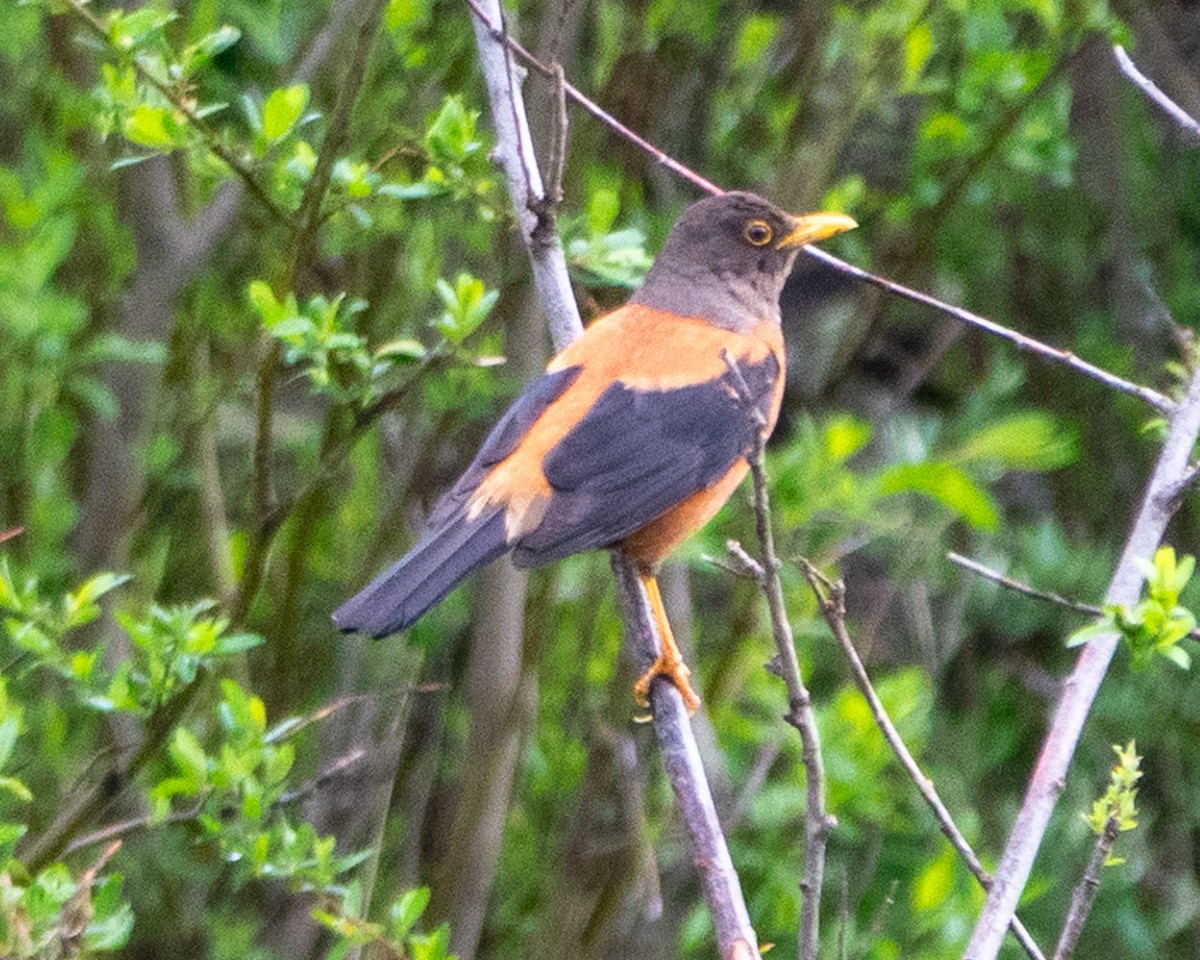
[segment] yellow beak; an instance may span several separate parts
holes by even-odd
[[[793,248],[816,242],[857,227],[857,222],[845,214],[831,213],[818,213],[794,217],[793,229],[780,239],[775,246],[780,249]]]

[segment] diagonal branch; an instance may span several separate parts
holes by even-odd
[[[522,100],[512,79],[499,12],[499,0],[469,0],[475,14],[473,24],[479,61],[487,89],[496,139],[496,152],[507,181],[522,240],[530,257],[534,279],[558,350],[580,335],[583,327],[572,293],[561,243],[556,233],[534,237],[540,220],[525,204],[529,191],[539,197],[544,193]],[[654,724],[667,773],[696,850],[702,885],[723,960],[751,960],[758,955],[757,943],[702,766],[685,707],[677,690],[667,683],[655,683],[650,693]],[[634,645],[639,659],[650,663],[662,647],[634,564],[618,550],[611,556],[627,635]]]
[[[1118,643],[1118,634],[1109,632],[1088,642],[1063,687],[1063,694],[1052,719],[984,907],[964,957],[970,960],[994,960],[1023,890],[1065,780],[1085,722]],[[1144,577],[1136,560],[1152,558],[1176,509],[1183,480],[1191,474],[1189,459],[1200,432],[1200,371],[1193,373],[1186,393],[1171,415],[1167,438],[1146,489],[1103,602],[1133,607],[1140,595]]]
[[[864,270],[810,245],[805,252],[838,271],[874,285],[890,293],[933,308],[1048,360],[1060,363],[1113,389],[1138,397],[1160,411],[1169,412],[1174,403],[1158,391],[1129,381],[1085,361],[1069,351],[1054,347],[988,319]],[[562,88],[568,98],[618,135],[646,153],[664,167],[708,194],[719,195],[724,190],[672,157],[620,122],[570,83],[563,80]],[[500,44],[504,44],[522,62],[547,79],[558,83],[555,68],[543,63],[489,20],[478,0],[465,0],[485,32]]]
[[[924,773],[904,742],[877,693],[847,629],[845,617],[845,588],[843,582],[830,580],[808,561],[801,559],[803,571],[817,600],[820,613],[844,651],[852,678],[868,705],[876,724],[907,774],[914,783],[939,824],[940,829],[984,889],[990,887],[991,879],[972,847],[960,831],[929,777]],[[1044,960],[1043,954],[1020,920],[1014,916],[1010,927],[1031,960]]]
[[[1200,123],[1173,101],[1150,79],[1139,70],[1123,47],[1118,44],[1113,47],[1114,56],[1122,73],[1152,102],[1160,108],[1183,132],[1195,145],[1200,145]]]
[[[1170,411],[1174,404],[1168,397],[1150,388],[1127,380],[1082,359],[1070,351],[1054,347],[965,309],[951,305],[932,296],[912,289],[848,263],[815,247],[804,247],[807,254],[841,272],[878,287],[894,295],[929,307],[952,316],[962,322],[1012,343],[1020,349],[1034,354],[1046,360],[1063,364],[1074,371],[1097,381],[1112,389],[1135,396],[1164,413]]]

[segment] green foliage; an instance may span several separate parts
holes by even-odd
[[[646,730],[634,726],[606,558],[578,557],[531,577],[521,650],[505,649],[491,610],[488,590],[459,591],[402,638],[377,646],[333,637],[326,613],[419,534],[420,520],[539,362],[527,273],[497,174],[467,11],[450,3],[390,0],[338,153],[320,157],[356,30],[337,6],[229,0],[116,9],[51,0],[7,7],[0,54],[0,536],[17,527],[2,574],[5,668],[0,700],[0,955],[33,950],[14,930],[61,951],[155,954],[168,942],[199,956],[266,959],[272,932],[259,892],[303,891],[315,922],[335,934],[329,955],[447,956],[444,916],[463,893],[446,861],[459,798],[476,796],[501,762],[465,769],[467,741],[495,728],[525,745],[504,812],[504,840],[478,952],[503,960],[546,949],[626,955],[650,937],[684,959],[712,955],[711,931]],[[757,190],[793,208],[851,211],[864,228],[834,242],[852,260],[975,309],[1177,397],[1194,360],[1186,333],[1168,337],[1157,318],[1198,316],[1198,166],[1131,95],[1095,95],[1108,37],[1125,33],[1104,4],[1009,0],[763,6],[598,0],[556,24],[538,4],[508,4],[509,30],[525,41],[559,38],[572,83],[718,184]],[[1088,599],[1107,581],[1151,451],[1136,404],[972,334],[958,338],[923,309],[830,284],[788,316],[790,390],[768,460],[781,552],[840,568],[850,586],[851,625],[887,706],[971,839],[992,850],[1044,729],[1046,681],[1065,670],[1064,612],[966,578],[944,563],[947,548],[971,553],[1037,586]],[[823,929],[844,932],[847,956],[933,958],[959,954],[981,895],[900,777],[790,562],[786,599],[825,737],[834,814]],[[669,598],[713,723],[711,765],[757,930],[793,954],[805,784],[778,683],[760,668],[771,650],[758,592],[698,560],[753,532],[742,495],[687,548]],[[1100,724],[1155,738],[1155,760],[1171,766],[1141,815],[1162,827],[1130,835],[1130,860],[1156,869],[1111,872],[1089,926],[1093,953],[1185,957],[1193,871],[1161,845],[1195,843],[1193,754],[1199,697],[1141,673],[1111,680],[1098,707]],[[613,307],[638,282],[690,189],[575,111],[559,223],[585,315]],[[345,741],[329,697],[363,693],[383,718],[423,678],[449,690],[415,697],[376,871],[301,814],[351,781],[327,775]],[[116,746],[137,748],[118,807],[143,825],[109,868],[88,845],[34,869],[23,858],[78,794],[116,766]],[[1155,569],[1146,601],[1104,619],[1127,637],[1135,664],[1186,656],[1187,560]],[[1085,825],[1075,817],[1057,820],[1022,913],[1043,943],[1058,930],[1060,890],[1074,883]],[[488,652],[521,666],[520,696],[498,720],[463,693]],[[1078,810],[1109,759],[1086,740],[1063,801]],[[522,84],[543,156],[553,93],[534,72]],[[260,419],[262,356],[279,354],[289,371],[275,380],[269,430]],[[296,215],[323,159],[331,184],[304,225]],[[1177,519],[1179,543],[1196,538],[1194,510]],[[434,905],[412,877],[443,877]],[[261,536],[261,585],[247,588]],[[105,479],[108,453],[129,475]],[[94,814],[73,835],[112,825]]]
[[[1131,610],[1124,605],[1108,604],[1104,605],[1104,615],[1095,622],[1076,631],[1068,638],[1067,645],[1072,647],[1081,645],[1100,635],[1119,633],[1131,653],[1131,665],[1136,670],[1144,669],[1160,655],[1184,670],[1190,669],[1191,655],[1180,643],[1196,628],[1196,618],[1189,610],[1179,604],[1179,596],[1190,580],[1195,569],[1195,557],[1187,555],[1177,562],[1174,548],[1166,545],[1156,552],[1153,563],[1138,557],[1138,561],[1146,580],[1146,597]]]
[[[570,267],[582,282],[591,286],[615,286],[632,289],[640,284],[652,262],[645,248],[645,236],[635,228],[613,229],[620,211],[620,199],[615,190],[599,189],[589,197],[586,214],[580,222],[564,224],[566,251]]]
[[[127,902],[122,900],[122,877],[114,872],[93,887],[90,875],[74,878],[65,865],[55,864],[38,873],[31,881],[23,882],[5,870],[0,872],[0,949],[4,956],[19,960],[58,956],[85,958],[108,955],[120,950],[126,945],[132,932],[134,919]]]
[[[1112,822],[1118,831],[1125,832],[1137,828],[1137,783],[1143,775],[1140,766],[1142,757],[1137,754],[1135,742],[1131,740],[1123,749],[1119,744],[1112,746],[1118,760],[1111,771],[1110,782],[1104,794],[1093,803],[1090,813],[1083,815],[1083,819],[1097,836],[1104,835]],[[1110,856],[1106,861],[1105,866],[1119,865],[1125,861],[1121,858]]]
[[[101,611],[96,600],[128,581],[128,577],[105,573],[93,576],[56,603],[41,597],[36,578],[19,579],[12,574],[7,558],[0,558],[0,608],[9,611],[3,623],[12,647],[27,654],[24,670],[47,669],[63,677],[88,706],[104,712],[120,711],[148,717],[194,681],[200,669],[208,669],[222,659],[245,652],[262,642],[255,634],[231,632],[228,618],[208,617],[216,605],[207,599],[187,606],[163,607],[151,604],[141,616],[118,611],[114,618],[131,642],[131,655],[110,671],[101,664],[101,647],[86,649],[77,646],[69,635],[95,620]]]

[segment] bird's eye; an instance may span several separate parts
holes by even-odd
[[[769,243],[773,237],[773,231],[769,224],[761,220],[755,220],[748,223],[744,231],[744,237],[751,245],[760,247]]]

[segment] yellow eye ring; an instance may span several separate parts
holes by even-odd
[[[745,226],[744,237],[747,242],[754,246],[759,247],[767,245],[773,238],[773,231],[769,224],[762,220],[752,220]]]

